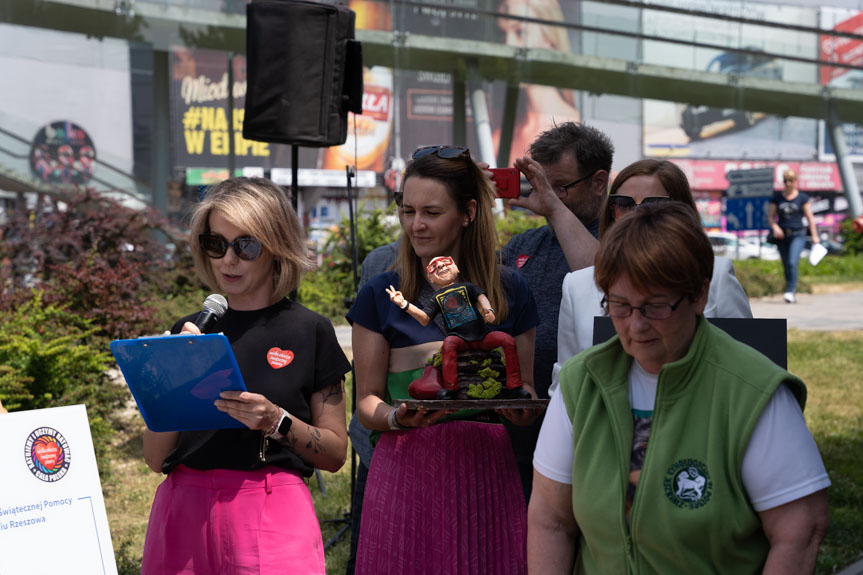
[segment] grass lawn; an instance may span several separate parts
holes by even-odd
[[[863,556],[863,423],[863,332],[807,332],[792,330],[789,334],[789,369],[805,381],[808,389],[806,419],[820,449],[833,484],[830,490],[831,527],[820,554],[816,574],[831,574]],[[113,447],[113,479],[103,485],[111,530],[120,575],[137,574],[152,496],[162,477],[149,471],[143,461],[141,442],[143,423],[135,413],[124,435]],[[314,476],[309,483],[319,518],[323,521],[323,538],[326,543],[342,525],[325,521],[343,518],[350,507],[350,460],[340,472],[334,474],[323,472],[322,478],[327,497],[323,495]],[[349,551],[350,533],[349,529],[327,552],[327,574],[343,574]]]
[[[828,535],[820,551],[817,573],[833,573],[857,559],[863,558],[863,448],[863,332],[806,332],[794,330],[789,333],[789,369],[807,383],[808,399],[805,414],[807,423],[819,447],[833,485],[829,490],[831,525]]]

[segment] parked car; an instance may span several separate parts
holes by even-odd
[[[775,260],[781,259],[777,247],[766,243],[759,244],[746,238],[740,238],[734,234],[729,232],[708,232],[708,237],[713,247],[714,254],[718,256],[722,256],[734,259],[752,259]]]
[[[750,127],[767,116],[763,113],[726,108],[690,105],[685,107],[681,115],[681,127],[692,141],[707,138],[717,133],[729,130]],[[782,79],[782,66],[768,55],[748,53],[727,52],[714,57],[707,65],[706,71],[736,76],[748,76],[771,79]]]

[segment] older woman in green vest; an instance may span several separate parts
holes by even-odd
[[[534,457],[534,488],[528,511],[528,562],[532,573],[612,573],[811,573],[829,521],[826,488],[831,485],[819,453],[802,416],[806,393],[803,382],[753,349],[733,339],[703,319],[713,264],[713,252],[694,209],[680,202],[644,205],[610,228],[596,256],[595,282],[605,295],[603,305],[619,335],[568,360],[560,372],[560,391],[550,402]]]

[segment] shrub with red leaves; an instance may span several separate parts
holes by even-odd
[[[32,288],[43,290],[45,303],[62,302],[68,311],[92,320],[99,329],[98,335],[109,339],[133,337],[153,333],[162,328],[153,306],[154,302],[196,283],[185,237],[169,227],[168,220],[152,209],[137,210],[126,207],[110,198],[88,190],[58,197],[41,196],[35,208],[26,208],[23,201],[8,213],[7,221],[1,226],[3,240],[0,244],[0,310],[15,307],[32,297]],[[177,247],[173,251],[168,248],[169,243]]]

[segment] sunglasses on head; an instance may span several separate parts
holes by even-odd
[[[639,204],[630,196],[613,194],[608,196],[608,203],[610,208],[615,208],[624,211],[633,209],[638,206],[642,205],[672,201],[672,198],[664,196],[653,196],[645,197]]]
[[[230,242],[220,235],[214,234],[200,234],[199,241],[202,248],[208,256],[215,259],[219,259],[225,256],[229,247],[233,249],[238,258],[248,261],[252,261],[260,257],[262,250],[262,245],[259,240],[251,237],[240,237]]]
[[[439,158],[446,159],[452,159],[457,158],[465,154],[469,155],[469,149],[464,147],[445,145],[436,145],[432,146],[426,146],[418,148],[412,153],[412,159],[419,159],[435,153]]]

